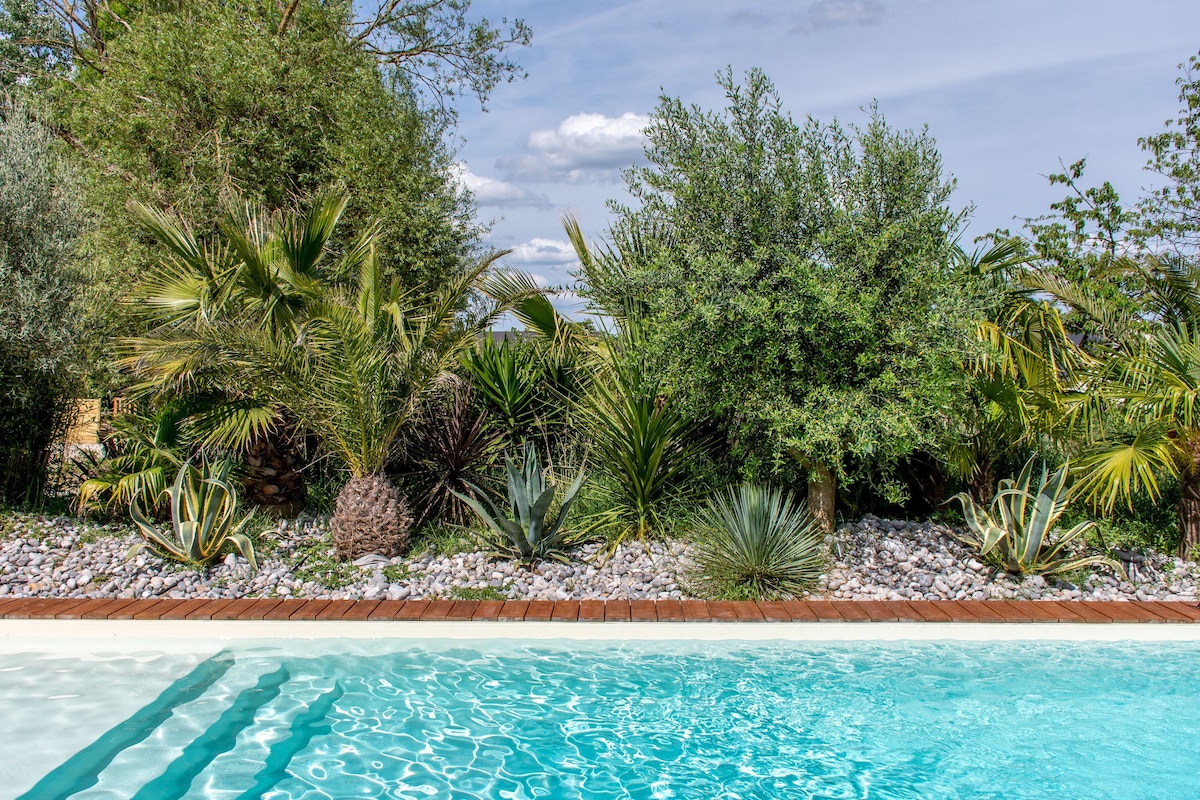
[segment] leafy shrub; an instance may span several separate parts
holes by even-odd
[[[713,496],[699,514],[698,523],[705,534],[697,546],[696,565],[701,584],[714,594],[737,599],[771,599],[798,595],[815,587],[825,565],[824,541],[817,522],[809,513],[805,504],[787,491],[753,484],[743,484]]]
[[[551,513],[560,485],[548,481],[540,465],[535,448],[527,446],[523,448],[522,463],[520,469],[511,457],[506,457],[508,497],[514,519],[510,519],[499,511],[497,506],[484,496],[491,512],[474,498],[456,493],[457,497],[470,507],[495,537],[493,544],[499,552],[516,557],[528,563],[547,557],[566,562],[566,557],[562,550],[565,543],[564,523],[584,481],[584,473],[580,472],[563,495],[557,515]]]
[[[152,412],[143,412],[137,408],[112,420],[112,432],[104,442],[106,455],[102,460],[84,456],[75,462],[83,478],[78,491],[79,510],[111,510],[127,506],[135,500],[150,516],[157,516],[162,509],[170,475],[179,470],[185,459],[180,433],[180,418],[184,413],[176,403],[166,403]]]
[[[0,286],[4,287],[0,310],[0,503],[32,503],[41,501],[53,446],[69,426],[74,412],[80,373],[80,335],[77,300],[85,283],[74,262],[81,220],[71,173],[53,154],[51,134],[21,102],[0,101]]]
[[[970,534],[959,538],[987,561],[1011,574],[1052,574],[1069,572],[1088,565],[1103,564],[1119,568],[1115,561],[1101,556],[1074,556],[1072,545],[1082,542],[1084,535],[1095,523],[1085,521],[1056,536],[1055,525],[1066,509],[1069,501],[1066,485],[1069,465],[1065,463],[1051,475],[1044,463],[1036,492],[1031,490],[1035,457],[1026,463],[1016,480],[1002,479],[988,512],[978,506],[968,493],[960,493],[953,498],[960,501]]]
[[[243,531],[254,515],[249,514],[235,524],[234,519],[237,508],[237,494],[229,478],[232,465],[227,460],[195,467],[189,460],[180,468],[173,484],[166,492],[169,498],[170,528],[161,531],[143,512],[136,496],[130,503],[131,516],[146,541],[134,545],[129,552],[130,557],[148,546],[156,547],[173,559],[190,564],[205,565],[215,560],[227,545],[233,545],[257,570],[257,561],[252,543]]]

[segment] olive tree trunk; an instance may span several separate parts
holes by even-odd
[[[830,534],[834,531],[835,519],[836,491],[836,475],[833,471],[822,465],[809,465],[808,500],[809,511],[825,533]]]

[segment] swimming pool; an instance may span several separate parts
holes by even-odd
[[[476,798],[1153,798],[1176,800],[1200,795],[1200,643],[1006,641],[746,642],[430,641],[396,642],[235,642],[219,653],[100,653],[81,659],[23,653],[0,654],[0,712],[5,728],[0,795],[25,798]]]

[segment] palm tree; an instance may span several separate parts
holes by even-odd
[[[202,420],[210,440],[228,445],[263,427],[270,410],[286,412],[346,464],[351,478],[338,495],[332,524],[339,553],[348,558],[367,552],[397,553],[407,545],[411,517],[404,502],[384,472],[401,433],[430,394],[451,379],[461,354],[504,313],[529,296],[491,278],[489,270],[502,253],[490,255],[440,287],[405,290],[395,281],[386,281],[376,252],[377,231],[368,231],[337,260],[323,258],[346,198],[319,200],[305,216],[279,218],[271,225],[248,226],[251,236],[241,237],[224,227],[225,242],[197,248],[182,224],[160,215],[158,226],[172,251],[189,255],[176,261],[176,279],[162,286],[193,285],[180,303],[171,304],[169,290],[154,295],[164,321],[149,334],[133,341],[130,362],[154,387],[170,388],[199,376],[225,387],[242,387],[249,402],[231,405],[220,419]]]
[[[1077,463],[1081,481],[1077,490],[1108,512],[1121,497],[1132,503],[1132,495],[1145,490],[1155,500],[1160,496],[1159,477],[1166,475],[1178,480],[1182,495],[1177,507],[1180,538],[1179,555],[1192,558],[1200,541],[1200,267],[1179,259],[1145,255],[1120,257],[1107,266],[1105,278],[1122,286],[1119,306],[1091,287],[1071,284],[1047,275],[1038,285],[1090,323],[1097,333],[1092,342],[1094,362],[1081,373],[1080,389],[1068,398],[1068,424],[1088,438],[1089,446]],[[1115,431],[1111,422],[1115,416],[1123,430]]]
[[[950,468],[966,483],[972,496],[980,503],[989,503],[996,486],[995,467],[1000,460],[1028,446],[1039,437],[1051,435],[1063,414],[1063,396],[1086,357],[1073,343],[1063,325],[1058,309],[1023,283],[1027,275],[1026,254],[1018,238],[997,240],[990,247],[969,253],[955,246],[953,268],[958,274],[981,280],[994,296],[988,314],[976,324],[976,339],[980,349],[965,362],[968,407],[962,417],[966,429],[958,431],[948,450]]]

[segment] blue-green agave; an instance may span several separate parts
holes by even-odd
[[[546,557],[567,561],[563,548],[565,537],[564,523],[584,481],[584,472],[580,472],[563,494],[558,514],[551,516],[550,512],[559,488],[558,484],[548,481],[540,465],[535,447],[526,445],[519,465],[510,457],[506,457],[507,487],[512,519],[502,513],[482,490],[476,491],[487,507],[477,499],[455,492],[456,496],[469,507],[498,539],[496,549],[530,563]]]

